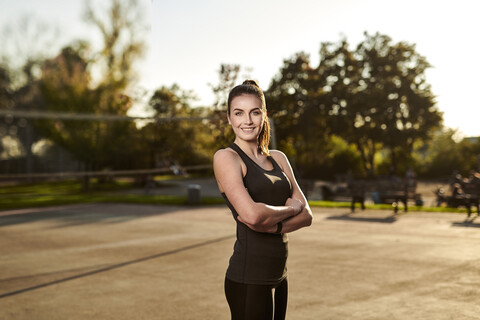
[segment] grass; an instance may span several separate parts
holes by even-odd
[[[467,213],[467,209],[463,208],[441,207],[410,206],[408,208],[408,212],[437,212],[460,213]],[[340,208],[350,208],[351,204],[350,202],[328,201],[320,201],[315,200],[309,201],[310,207]],[[389,204],[366,204],[365,207],[370,210],[392,210],[394,209],[393,205]],[[403,212],[404,208],[402,204],[398,208],[398,212]],[[360,204],[356,203],[355,208],[356,210],[360,210],[361,208]]]
[[[82,185],[79,181],[71,180],[56,182],[51,182],[33,183],[5,186],[0,186],[0,210],[19,209],[23,208],[53,206],[59,205],[103,202],[108,203],[160,204],[173,205],[188,205],[188,200],[186,196],[153,195],[143,194],[129,194],[127,190],[132,190],[136,188],[132,182],[127,180],[120,180],[112,182],[102,183],[93,179],[90,184],[88,192],[82,191]],[[202,205],[224,203],[223,199],[219,198],[201,198]],[[167,186],[168,182],[159,182],[159,188]]]
[[[0,210],[18,209],[25,208],[87,203],[119,203],[142,204],[183,205],[189,205],[187,196],[155,195],[129,193],[128,190],[138,189],[131,180],[119,180],[102,183],[92,178],[88,192],[82,191],[82,185],[80,181],[74,180],[69,180],[53,182],[32,183],[7,186],[0,186]],[[418,206],[410,206],[408,211],[437,212],[450,212],[465,213],[468,211],[464,208],[428,207]],[[309,201],[310,206],[315,207],[338,208],[350,208],[350,202],[322,201],[315,201]],[[202,197],[200,205],[225,204],[222,197],[214,198]],[[366,208],[372,210],[393,210],[392,205],[386,204],[367,204]],[[170,185],[169,180],[162,178],[155,180],[159,183],[159,187]],[[399,212],[403,212],[403,207],[399,206]],[[356,208],[360,209],[360,205],[357,203]]]

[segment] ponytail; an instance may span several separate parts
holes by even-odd
[[[264,122],[263,127],[258,138],[258,146],[259,150],[263,152],[265,155],[269,156],[270,154],[269,150],[270,138],[270,124],[268,116],[265,113],[265,118]]]

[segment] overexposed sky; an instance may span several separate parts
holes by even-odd
[[[318,53],[321,42],[338,42],[344,35],[352,47],[364,39],[364,30],[371,34],[378,32],[390,36],[394,42],[403,41],[416,44],[417,52],[426,57],[433,66],[427,73],[427,81],[431,84],[440,110],[444,112],[444,121],[446,126],[457,129],[466,136],[480,136],[480,127],[477,123],[480,105],[476,94],[479,90],[474,80],[480,72],[480,65],[476,61],[480,46],[477,33],[480,29],[479,6],[475,0],[444,1],[410,0],[399,1],[383,0],[250,0],[238,1],[216,0],[142,0],[148,11],[151,27],[148,38],[149,48],[147,55],[140,65],[140,80],[139,85],[149,90],[176,83],[183,89],[195,91],[199,98],[198,105],[208,105],[214,103],[209,83],[217,83],[221,63],[238,64],[249,70],[248,75],[257,80],[263,88],[267,89],[272,78],[279,72],[284,60],[301,51],[309,53],[314,67],[318,61]],[[84,6],[84,0],[1,0],[0,5],[0,20],[2,26],[8,22],[13,25],[18,18],[27,13],[59,27],[58,48],[75,38],[95,39],[94,31],[81,20]]]

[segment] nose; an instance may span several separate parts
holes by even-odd
[[[246,115],[246,122],[249,124],[253,123],[252,118],[252,117],[248,112]]]

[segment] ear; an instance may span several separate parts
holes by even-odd
[[[228,124],[231,125],[231,122],[230,117],[227,113],[227,116]]]

